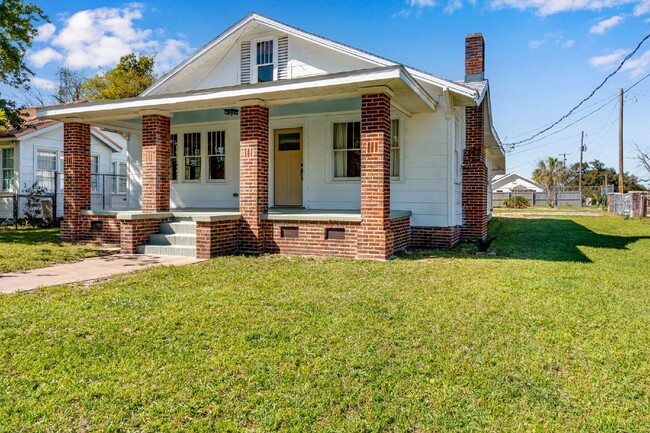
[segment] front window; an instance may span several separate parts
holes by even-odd
[[[399,120],[394,118],[391,122],[391,163],[390,161],[391,168],[390,175],[393,177],[399,177],[400,173],[400,148],[399,125]]]
[[[268,82],[273,81],[274,77],[273,40],[262,41],[257,42],[256,60],[257,74],[257,82]]]
[[[349,178],[360,177],[361,173],[361,143],[360,122],[347,122],[343,123],[334,123],[334,176],[337,178]]]
[[[54,192],[55,178],[57,167],[57,152],[54,150],[37,150],[36,167],[36,181],[37,185],[44,188],[49,192]]]
[[[171,146],[170,169],[170,180],[174,181],[178,181],[178,167],[177,163],[178,141],[178,134],[171,134],[170,138]]]
[[[210,131],[208,134],[208,178],[211,180],[221,180],[225,179],[225,131]]]
[[[183,142],[184,154],[185,180],[201,180],[201,134],[197,132],[198,133],[185,133]]]
[[[9,190],[13,189],[13,183],[15,174],[14,169],[14,148],[6,148],[2,150],[2,159],[1,163],[2,189],[5,190]]]

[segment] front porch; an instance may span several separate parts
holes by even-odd
[[[144,213],[140,210],[114,211],[100,211],[84,210],[80,212],[84,239],[119,242],[124,253],[174,254],[206,258],[227,254],[250,252],[242,240],[241,232],[246,226],[241,212],[237,209],[178,208],[169,211]],[[359,210],[331,210],[284,208],[271,208],[261,216],[260,238],[261,250],[254,253],[277,253],[318,256],[333,256],[356,258],[365,246],[361,243],[362,215]],[[388,240],[393,254],[408,248],[411,240],[410,211],[393,210],[390,214],[390,235]]]

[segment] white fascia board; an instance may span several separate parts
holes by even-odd
[[[356,71],[352,73],[333,74],[333,76],[315,76],[295,81],[276,81],[267,83],[250,85],[246,87],[237,86],[190,93],[186,92],[178,94],[132,98],[105,102],[95,102],[58,107],[44,108],[37,111],[38,116],[50,118],[73,117],[84,114],[110,112],[114,115],[129,114],[137,115],[141,110],[152,109],[163,111],[183,111],[184,107],[174,110],[175,106],[186,103],[205,102],[221,99],[242,100],[259,98],[260,93],[273,93],[285,91],[299,90],[350,84],[360,84],[370,81],[388,81],[394,79],[400,79],[404,82],[434,111],[436,106],[435,100],[406,72],[402,66]],[[116,113],[123,109],[125,113]]]
[[[118,153],[122,150],[114,145],[114,144],[108,141],[100,134],[92,128],[91,129],[91,134],[115,152]]]
[[[447,88],[453,93],[461,97],[468,98],[476,102],[477,107],[485,96],[485,90],[480,93],[476,90],[453,81],[447,80],[421,71],[407,66],[406,69],[414,78],[419,79],[442,89]]]
[[[61,123],[56,123],[54,124],[41,129],[36,130],[30,133],[23,135],[14,139],[18,140],[25,140],[42,134],[54,130],[63,126],[63,124]]]

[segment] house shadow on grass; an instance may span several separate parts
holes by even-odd
[[[527,259],[553,261],[592,263],[591,259],[582,252],[579,247],[587,247],[617,250],[626,250],[630,244],[642,239],[650,239],[650,236],[615,236],[596,233],[586,227],[571,220],[546,218],[533,219],[513,218],[494,218],[490,225],[490,234],[498,236],[490,248],[499,254],[494,258],[505,259]],[[483,258],[492,256],[478,256],[474,255],[475,247],[471,244],[460,244],[453,249],[448,254],[461,253],[472,257]],[[400,256],[405,259],[422,259],[424,252]]]

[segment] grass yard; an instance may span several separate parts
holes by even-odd
[[[26,229],[0,228],[0,273],[21,271],[49,266],[58,263],[63,263],[77,261],[87,257],[95,256],[99,254],[96,249],[87,244],[74,244],[60,241],[59,229]]]
[[[406,255],[389,263],[282,257],[225,257],[186,267],[154,268],[92,286],[60,287],[0,297],[0,431],[134,431],[433,432],[464,431],[646,432],[650,430],[650,222],[609,217],[546,217],[534,219],[494,218],[490,229],[498,235],[493,247],[499,255],[477,257],[464,245],[451,252]]]

